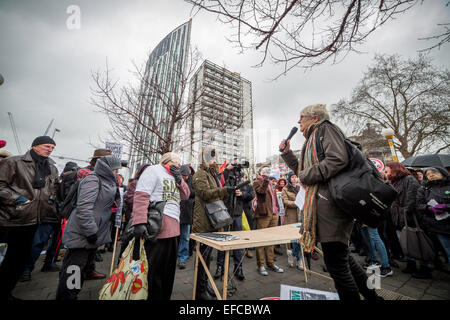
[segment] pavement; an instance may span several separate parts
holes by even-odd
[[[276,264],[284,269],[285,273],[277,273],[270,271],[268,276],[260,276],[257,271],[255,250],[253,258],[243,257],[243,269],[246,280],[240,281],[234,278],[229,282],[229,291],[235,291],[227,300],[257,300],[268,297],[280,297],[280,284],[332,292],[336,292],[332,282],[316,276],[309,276],[306,284],[303,271],[288,267],[285,250],[282,256],[276,255]],[[399,262],[400,269],[393,267],[394,275],[381,279],[381,290],[377,291],[388,300],[402,300],[406,299],[423,300],[450,300],[450,274],[442,271],[432,270],[433,278],[425,280],[413,278],[410,274],[400,272],[407,264]],[[40,272],[44,258],[42,254],[32,273],[32,280],[27,282],[19,282],[12,294],[18,298],[28,300],[55,300],[56,289],[58,282],[58,272]],[[194,272],[195,253],[188,259],[185,269],[180,271],[177,267],[172,295],[171,300],[192,300]],[[82,300],[97,300],[99,291],[107,279],[85,281],[78,298]],[[108,252],[102,254],[103,262],[96,262],[97,271],[108,274],[110,269],[112,253]],[[316,260],[311,260],[311,270],[327,275],[323,270],[323,258]],[[217,251],[213,249],[213,257],[210,268],[212,276],[216,268]],[[222,292],[223,282],[219,279],[215,281],[220,292]],[[353,254],[357,261],[363,264],[365,257]],[[230,274],[233,270],[232,259],[230,255]]]

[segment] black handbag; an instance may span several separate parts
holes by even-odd
[[[233,220],[228,211],[223,201],[222,200],[218,200],[210,203],[205,203],[205,212],[214,230],[218,230],[227,226],[233,223]]]
[[[400,242],[404,255],[408,257],[416,259],[422,261],[434,261],[435,256],[435,252],[434,248],[433,243],[430,239],[420,227],[417,221],[415,214],[413,214],[414,221],[416,225],[415,228],[407,226],[406,214],[404,218],[405,225],[401,232],[400,238]]]

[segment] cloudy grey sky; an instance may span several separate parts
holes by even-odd
[[[181,0],[98,0],[94,1],[40,0],[0,0],[0,72],[6,80],[0,88],[0,138],[8,141],[6,149],[17,154],[7,112],[13,113],[23,152],[27,150],[36,136],[43,134],[51,120],[55,119],[48,135],[56,128],[62,130],[54,136],[57,144],[54,154],[86,160],[93,154],[93,148],[90,144],[100,145],[99,137],[106,139],[110,124],[104,115],[97,112],[89,102],[93,85],[91,72],[105,67],[106,58],[114,74],[123,84],[132,81],[132,59],[139,64],[145,61],[147,54],[172,30],[190,19],[191,6]],[[376,53],[397,54],[407,57],[414,57],[419,49],[425,48],[429,44],[417,39],[438,33],[441,29],[436,24],[450,22],[450,8],[445,6],[446,0],[428,0],[405,14],[388,23],[369,37],[366,43],[358,48],[363,54],[350,53],[343,62],[335,65],[326,64],[307,71],[295,69],[275,82],[268,81],[280,72],[279,68],[267,63],[261,68],[253,68],[261,56],[251,51],[241,54],[224,37],[230,37],[233,32],[229,27],[216,21],[214,16],[202,12],[194,17],[192,24],[191,45],[197,46],[204,58],[224,66],[251,81],[253,86],[254,124],[258,136],[271,143],[256,141],[257,160],[264,160],[265,156],[277,153],[278,143],[296,124],[300,108],[313,103],[323,103],[330,105],[349,95]],[[79,30],[69,30],[65,24],[70,15],[66,11],[71,4],[81,8],[81,25]],[[431,53],[436,64],[449,68],[450,45]],[[300,148],[303,140],[298,133],[292,143],[294,148]],[[272,129],[272,137],[267,140],[267,129]],[[66,161],[56,159],[60,164]]]

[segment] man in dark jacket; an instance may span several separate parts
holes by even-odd
[[[53,160],[49,158],[56,144],[49,136],[40,136],[33,141],[31,150],[24,155],[11,157],[0,162],[0,225],[1,233],[7,234],[8,249],[4,260],[0,268],[0,300],[13,299],[11,293],[23,272],[33,241],[35,233],[39,225],[47,221],[48,217],[54,217],[56,210],[55,206],[56,192],[58,185],[58,172]]]
[[[253,209],[252,206],[252,201],[253,201],[255,197],[255,193],[251,184],[249,184],[240,189],[242,192],[248,196],[244,197],[243,198],[243,208],[250,230],[255,230],[256,228]],[[247,251],[246,255],[248,258],[252,258],[253,254],[254,248],[248,248]],[[242,180],[244,182],[248,180],[248,178],[246,174],[244,174]]]
[[[328,186],[328,180],[334,176],[348,165],[348,156],[345,145],[344,136],[340,129],[331,123],[325,105],[319,104],[307,106],[301,111],[299,120],[300,130],[306,139],[302,149],[300,159],[297,159],[289,147],[289,141],[283,140],[280,145],[282,157],[286,163],[297,175],[300,181],[306,188],[305,207],[304,205],[301,242],[306,252],[314,252],[316,241],[321,243],[326,267],[334,281],[338,293],[341,300],[360,300],[360,292],[365,299],[374,300],[378,298],[374,290],[370,290],[367,286],[367,275],[361,267],[354,259],[349,252],[349,242],[354,220],[341,211],[333,201]],[[317,156],[318,144],[320,144],[324,153],[324,159],[320,161]]]
[[[179,269],[185,269],[186,265],[186,261],[189,257],[189,244],[190,232],[193,219],[193,211],[195,195],[195,192],[192,185],[192,181],[191,170],[189,165],[181,165],[180,170],[181,176],[188,186],[190,191],[190,195],[188,200],[181,200],[180,205],[180,237],[178,251],[178,265]]]

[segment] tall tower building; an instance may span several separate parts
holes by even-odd
[[[191,19],[172,31],[160,42],[150,54],[146,64],[144,79],[141,84],[141,100],[139,104],[139,108],[136,112],[144,123],[157,123],[160,136],[164,138],[167,136],[168,128],[168,122],[164,121],[167,117],[167,105],[171,105],[169,99],[175,99],[177,90],[181,92],[181,82],[186,72],[186,68],[190,44],[191,24]],[[152,132],[148,130],[143,126],[135,124],[134,133],[134,143],[132,144],[129,165],[132,176],[142,163],[147,163],[154,164],[159,161],[160,155],[156,153],[144,154],[142,146],[148,146],[148,149],[155,149],[158,142],[158,137]]]
[[[180,146],[183,163],[190,163],[194,168],[198,167],[199,153],[205,145],[214,145],[218,149],[221,164],[226,158],[228,164],[235,159],[239,161],[248,161],[253,169],[254,162],[253,125],[252,90],[251,82],[242,77],[239,73],[233,72],[217,65],[206,59],[191,79],[189,86],[189,101],[196,101],[194,114],[187,122],[179,137],[182,141],[178,141],[177,145]]]

